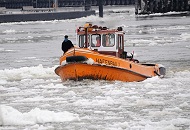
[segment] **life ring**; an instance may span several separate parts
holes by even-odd
[[[80,62],[87,61],[88,58],[84,56],[69,56],[67,57],[66,58],[66,62]]]

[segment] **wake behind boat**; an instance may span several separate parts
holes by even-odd
[[[74,47],[68,50],[64,55],[60,57],[60,65],[55,69],[55,73],[60,76],[63,81],[68,79],[75,80],[89,79],[98,80],[116,80],[129,82],[138,81],[142,81],[146,79],[151,77],[158,76],[163,77],[165,74],[165,69],[162,65],[156,64],[142,64],[137,60],[133,58],[133,53],[130,57],[124,50],[124,32],[121,26],[116,29],[109,29],[106,27],[102,27],[88,23],[83,27],[79,27],[77,30],[77,46]]]

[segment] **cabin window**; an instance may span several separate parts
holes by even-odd
[[[103,42],[102,43],[104,47],[113,47],[115,44],[115,35],[113,34],[103,34],[102,36]]]
[[[100,47],[101,43],[101,35],[97,34],[95,35],[91,35],[91,46],[94,47]]]
[[[79,47],[81,48],[85,47],[85,35],[79,35]],[[90,40],[90,36],[88,34],[88,44]],[[89,44],[88,45],[89,47]]]

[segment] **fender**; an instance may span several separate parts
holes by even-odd
[[[83,62],[88,60],[88,58],[84,56],[69,56],[67,57],[66,58],[66,62],[70,63],[71,62]]]

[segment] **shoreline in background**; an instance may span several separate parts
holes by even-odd
[[[96,14],[95,10],[90,10],[86,11],[82,8],[59,8],[53,11],[47,10],[51,8],[49,8],[48,7],[46,11],[42,10],[40,10],[37,12],[34,7],[34,10],[32,11],[23,11],[19,9],[6,9],[4,13],[0,14],[0,23],[15,22],[35,21],[40,21],[57,20],[72,19],[89,16],[91,15],[95,15]]]

